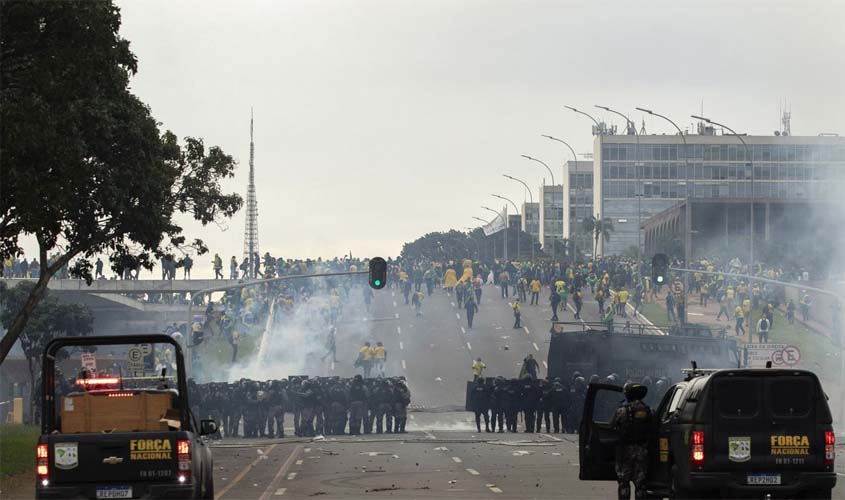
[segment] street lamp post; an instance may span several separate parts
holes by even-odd
[[[539,163],[545,167],[548,171],[551,177],[551,184],[552,186],[556,185],[554,181],[554,177],[552,169],[544,162],[536,158],[526,155],[521,155],[522,157],[535,162]]]
[[[551,136],[552,135],[541,134],[541,136],[554,141],[564,144],[570,151],[573,157],[574,162],[573,167],[577,169],[577,156],[573,148],[565,141],[561,139]],[[577,257],[577,245],[578,239],[576,236],[575,243],[575,257]],[[564,178],[563,183],[563,189],[567,189],[565,184],[569,179]],[[564,207],[564,213],[566,213],[568,207]],[[566,237],[570,237],[571,235],[563,235]],[[570,233],[572,233],[572,229],[570,229]]]
[[[570,106],[564,105],[565,108],[571,110],[576,113],[586,116],[592,120],[596,126],[596,129],[599,135],[603,135],[603,130],[599,123],[595,118],[583,111]]]
[[[501,199],[510,203],[514,207],[516,215],[519,216],[519,211],[517,205],[510,199],[500,195],[492,194],[492,196]],[[517,258],[520,259],[521,257],[520,243],[521,237],[521,226],[518,231],[517,240]],[[532,263],[534,259],[534,249],[532,243]]]
[[[636,130],[636,126],[630,118],[622,113],[605,106],[595,105],[598,108],[620,116],[626,120],[626,128],[633,131],[636,139],[635,162],[634,161],[637,189],[637,193],[642,193],[642,185],[640,171],[640,141],[639,134]],[[638,196],[637,210],[638,214],[637,221],[637,268],[639,272],[642,259],[641,238],[641,205],[640,201],[643,196]]]
[[[521,180],[506,174],[503,174],[503,176],[511,180],[518,182],[524,186],[528,193],[531,204],[533,205],[533,195],[530,189],[527,184],[523,181]],[[532,254],[533,252],[534,244],[533,240],[533,236],[532,238]],[[538,211],[539,213],[539,208]]]
[[[690,203],[690,192],[691,188],[690,179],[690,172],[688,158],[688,147],[686,138],[679,126],[669,118],[665,116],[648,109],[637,107],[637,110],[663,119],[673,125],[682,139],[684,146],[685,176],[685,196],[686,194],[684,249],[685,265],[690,268],[692,255],[691,249],[692,243],[692,207]],[[685,324],[688,313],[687,300],[687,296],[689,292],[689,274],[684,274],[684,289],[683,293],[684,307],[684,317],[679,319]]]
[[[709,124],[715,125],[727,130],[741,142],[744,147],[751,176],[750,182],[751,186],[750,207],[750,231],[749,254],[749,275],[754,275],[754,239],[755,235],[754,204],[755,199],[754,182],[755,176],[753,164],[753,159],[749,148],[746,142],[741,135],[737,134],[734,130],[727,126],[707,118],[695,115],[691,115],[692,118],[704,121]],[[749,324],[749,342],[753,342],[753,332],[755,326],[753,322],[753,310],[752,308]]]

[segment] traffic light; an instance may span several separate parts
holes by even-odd
[[[658,286],[667,283],[669,278],[669,259],[665,254],[660,253],[653,255],[652,262],[652,266],[651,270],[653,283]]]
[[[382,289],[386,285],[387,275],[387,265],[384,259],[380,257],[375,257],[369,261],[369,285],[374,289]]]

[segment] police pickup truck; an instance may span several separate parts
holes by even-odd
[[[140,336],[111,336],[57,339],[48,345],[43,356],[42,381],[42,431],[36,447],[36,498],[79,498],[102,499],[125,498],[213,498],[212,458],[207,443],[199,436],[216,433],[216,422],[204,419],[198,426],[190,410],[182,350],[174,339],[165,335],[144,335]]]
[[[650,436],[647,481],[648,498],[788,498],[829,499],[836,482],[834,445],[835,441],[827,398],[816,375],[808,371],[779,369],[745,369],[699,370],[685,370],[687,379],[672,386],[654,410],[653,431]],[[622,396],[622,387],[605,384],[590,384],[586,397],[579,438],[580,480],[615,480],[614,453],[618,437],[608,423]]]

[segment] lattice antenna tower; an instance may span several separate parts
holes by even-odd
[[[251,108],[250,125],[250,146],[249,169],[249,176],[246,203],[246,219],[244,239],[244,256],[249,262],[248,276],[254,278],[255,276],[256,255],[259,251],[258,218],[258,210],[255,185],[254,150],[253,125],[253,113]]]

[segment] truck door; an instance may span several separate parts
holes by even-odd
[[[611,428],[609,423],[613,414],[623,398],[622,393],[622,387],[608,384],[589,384],[586,395],[579,434],[579,480],[616,480],[614,452],[618,438],[615,431]]]

